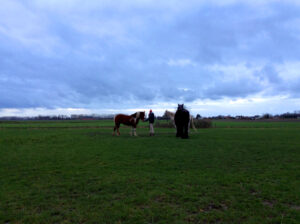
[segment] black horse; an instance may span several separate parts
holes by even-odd
[[[190,115],[189,111],[184,108],[184,104],[178,104],[178,107],[174,117],[175,123],[177,130],[176,137],[187,138],[189,138],[188,133],[188,129],[189,125]]]

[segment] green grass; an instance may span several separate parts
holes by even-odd
[[[286,121],[282,120],[274,121],[270,120],[270,121],[263,120],[263,121],[258,120],[256,121],[242,121],[236,120],[238,121],[217,120],[214,120],[213,123],[213,127],[222,128],[300,128],[300,120],[290,121]]]
[[[88,122],[74,122],[42,122],[40,127],[38,123],[29,122],[14,124],[1,123],[0,133],[0,223],[179,223],[300,223],[300,137],[299,126],[287,124],[283,127],[269,128],[253,128],[249,122],[249,128],[245,127],[203,129],[191,133],[189,140],[176,139],[174,129],[155,129],[157,136],[149,137],[147,128],[137,128],[138,137],[129,136],[130,129],[121,126],[121,137],[112,136],[112,129],[106,128],[108,121]]]
[[[96,128],[99,127],[112,126],[113,124],[113,120],[57,120],[55,121],[0,121],[0,128],[68,128],[66,127],[73,128],[71,127],[78,128],[85,128],[92,127]]]

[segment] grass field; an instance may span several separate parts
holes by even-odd
[[[137,129],[138,137],[129,136],[130,129],[121,126],[121,137],[112,137],[112,121],[54,121],[28,122],[0,122],[0,223],[163,223],[300,223],[300,122],[214,122],[214,128],[202,129],[191,133],[189,140],[175,139],[175,130],[165,128],[155,129],[157,136],[149,137],[145,122]]]

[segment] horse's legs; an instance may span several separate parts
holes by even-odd
[[[174,118],[172,119],[171,117],[171,120],[175,128],[176,128],[176,126]]]
[[[131,135],[132,136],[137,136],[136,131],[136,124],[132,124]]]
[[[182,128],[183,130],[182,124],[176,124],[177,132],[176,133],[176,137],[181,137],[182,135]]]
[[[190,128],[193,128],[194,131],[197,131],[195,125],[194,124],[194,120],[192,116],[190,116]]]
[[[132,127],[130,134],[132,136],[137,136],[136,132],[136,128]]]
[[[117,130],[117,134],[119,137],[120,133],[119,130],[120,124],[118,124],[116,123],[114,127],[113,136],[115,135],[115,131]]]
[[[113,131],[113,136],[115,136],[115,132],[117,128],[117,124],[115,124]]]
[[[136,131],[136,125],[133,125],[132,128],[132,134],[133,136],[137,136]]]
[[[183,125],[183,132],[181,137],[184,138],[188,138],[189,136],[188,137],[188,132],[189,126],[188,128],[189,123],[187,123]]]

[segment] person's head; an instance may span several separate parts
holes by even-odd
[[[150,109],[149,113],[152,113],[152,109]]]

